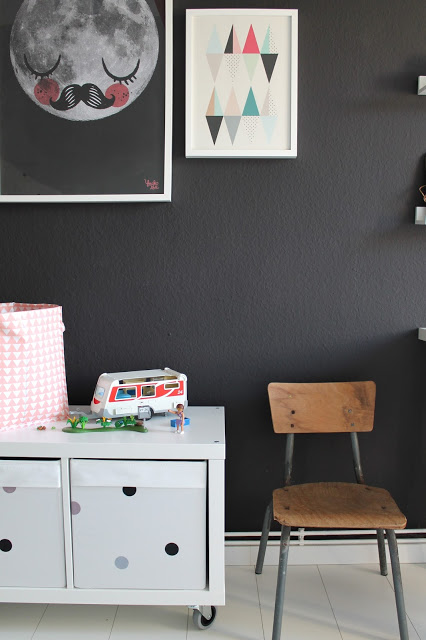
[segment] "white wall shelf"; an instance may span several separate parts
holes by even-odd
[[[426,76],[419,76],[418,79],[418,92],[417,90],[418,95],[426,95]]]
[[[426,328],[419,328],[418,333],[418,339],[425,341],[426,341]]]
[[[421,206],[415,208],[415,224],[422,225],[426,225],[426,207]]]

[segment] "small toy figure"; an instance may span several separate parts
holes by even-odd
[[[184,412],[184,408],[183,404],[178,404],[176,407],[177,411],[169,410],[167,411],[170,413],[176,414],[177,415],[176,424],[176,432],[182,434],[184,433],[184,427],[185,421]]]

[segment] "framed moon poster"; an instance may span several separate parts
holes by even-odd
[[[0,202],[171,201],[172,61],[172,0],[0,0],[0,82],[2,97],[0,104]]]
[[[214,157],[293,158],[297,156],[297,77],[298,55],[298,11],[287,9],[195,9],[186,11],[186,157]]]

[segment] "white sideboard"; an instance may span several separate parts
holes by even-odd
[[[225,417],[223,407],[188,407],[184,414],[191,419],[183,434],[178,434],[170,425],[171,416],[156,416],[146,422],[148,433],[118,430],[111,432],[89,432],[90,426],[99,426],[89,421],[86,433],[63,433],[64,422],[38,430],[34,428],[0,432],[0,601],[86,604],[167,605],[209,606],[225,604],[224,569],[224,495]],[[74,412],[88,413],[88,407],[71,407]]]

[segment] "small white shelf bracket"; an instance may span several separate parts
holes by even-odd
[[[426,97],[426,76],[419,76],[418,79],[418,95],[425,95]]]
[[[418,331],[418,339],[421,340],[426,341],[426,328],[419,328]]]
[[[415,207],[415,224],[421,225],[425,225],[426,223],[426,207],[425,207],[419,206],[421,207]]]

